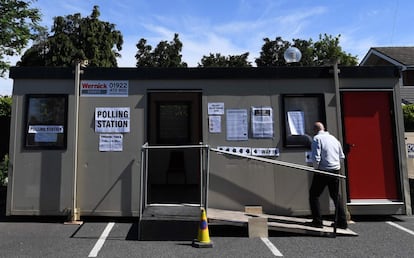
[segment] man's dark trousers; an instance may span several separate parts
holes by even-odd
[[[338,225],[347,225],[347,221],[343,203],[342,199],[338,192],[339,186],[339,180],[337,177],[318,174],[314,174],[311,187],[309,193],[309,198],[310,206],[312,214],[313,221],[316,223],[322,223],[322,219],[320,211],[320,207],[319,198],[327,185],[329,193],[336,207],[338,207],[337,214],[338,212],[338,222],[337,220]],[[340,172],[337,170],[331,170],[326,172],[334,173],[338,174]]]

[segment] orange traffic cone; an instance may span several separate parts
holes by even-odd
[[[202,208],[201,211],[201,218],[198,230],[198,234],[197,239],[194,239],[192,245],[193,247],[202,248],[209,248],[213,247],[213,243],[210,240],[208,226],[206,213],[204,208]]]

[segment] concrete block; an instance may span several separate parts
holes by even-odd
[[[248,230],[249,238],[266,237],[268,237],[268,229],[267,218],[257,217],[253,217],[248,219]]]
[[[262,206],[245,206],[245,213],[252,214],[263,214]]]

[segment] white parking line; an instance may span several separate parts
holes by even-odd
[[[114,222],[110,222],[106,227],[99,238],[95,245],[89,254],[88,257],[97,257],[98,253],[102,247],[104,243],[110,232],[115,224]]]
[[[261,239],[270,250],[275,256],[281,257],[283,256],[281,252],[274,246],[268,238],[262,237],[261,238]]]
[[[397,224],[393,222],[388,221],[387,223],[386,221],[386,223],[399,229],[408,233],[412,235],[414,235],[414,231],[408,229]]]

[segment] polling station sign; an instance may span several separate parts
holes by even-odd
[[[105,133],[109,132],[126,133],[130,132],[130,107],[95,107],[95,132],[99,132],[99,133],[103,132]]]
[[[127,97],[129,89],[129,81],[119,80],[82,80],[80,87],[80,96],[97,97]]]

